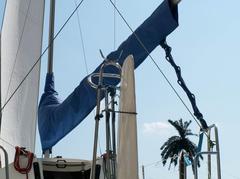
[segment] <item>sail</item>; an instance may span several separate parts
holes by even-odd
[[[39,121],[38,121],[42,147],[43,150],[51,149],[54,145],[66,135],[75,127],[93,110],[96,105],[96,90],[91,88],[87,81],[87,77],[84,78],[72,94],[71,94],[60,104],[57,99],[57,94],[54,88],[53,74],[47,74],[45,91],[41,98],[39,108]],[[147,58],[148,54],[146,50],[150,53],[157,47],[162,40],[174,30],[175,30],[178,25],[178,14],[177,7],[173,9],[169,7],[169,1],[165,0],[160,5],[145,22],[138,27],[133,34],[128,37],[119,47],[117,50],[109,54],[106,58],[115,60],[118,59],[118,63],[122,65],[126,57],[131,54],[134,56],[135,69]],[[118,80],[106,79],[106,82],[116,86]],[[106,73],[115,73],[116,69],[110,67],[105,70]],[[100,64],[93,73],[99,72]],[[140,39],[141,43],[137,40]],[[137,34],[138,38],[135,38]]]
[[[40,56],[41,52],[42,37],[43,31],[44,7],[45,3],[44,0],[7,0],[6,8],[4,16],[3,25],[1,35],[1,104],[1,108],[3,107],[30,69]],[[37,111],[37,107],[39,88],[40,62],[28,76],[19,89],[4,108],[2,111],[2,115],[0,136],[1,138],[0,143],[8,151],[10,163],[11,161],[12,163],[15,152],[14,146],[26,147],[27,150],[34,151],[35,142]]]
[[[134,64],[133,55],[129,55],[125,61],[122,68],[122,73],[120,89],[120,104],[119,111],[124,112],[119,114],[118,137],[117,162],[117,179],[138,179],[138,157],[137,134],[136,108],[135,86],[134,69]]]

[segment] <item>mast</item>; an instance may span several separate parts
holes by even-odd
[[[1,32],[0,35],[0,110],[2,107],[2,100],[1,97],[2,99],[1,95],[2,97],[1,86],[1,72],[2,74],[1,69]],[[1,133],[1,129],[2,115],[2,111],[0,111],[0,135]]]
[[[48,63],[47,72],[48,74],[52,74],[53,72],[53,59],[54,43],[54,35],[55,19],[55,0],[51,0],[50,4],[50,8],[49,23],[49,37],[48,42],[49,46],[48,55]],[[49,158],[50,154],[51,154],[51,150],[49,149],[45,151],[43,151],[44,155],[45,158]]]
[[[51,0],[50,6],[50,10],[49,25],[49,38],[48,42],[49,46],[48,55],[48,72],[49,74],[53,73],[53,59],[54,43],[54,34],[55,18],[55,0]]]

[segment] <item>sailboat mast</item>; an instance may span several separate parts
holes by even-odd
[[[2,74],[1,69],[1,31],[0,33],[0,110],[2,107],[2,99],[1,95],[2,97],[1,86],[1,82],[2,84],[1,79],[1,72]],[[0,135],[1,133],[1,129],[2,115],[2,111],[0,111]]]
[[[53,72],[53,59],[54,43],[54,35],[55,19],[55,0],[51,0],[50,4],[50,8],[49,25],[49,37],[48,42],[49,46],[48,55],[48,63],[47,72],[48,74],[52,74]],[[49,158],[50,154],[51,154],[51,150],[48,150],[44,151],[44,156],[45,158]]]
[[[49,74],[53,73],[53,59],[54,43],[54,34],[55,18],[55,0],[51,0],[50,6],[50,10],[49,25],[49,42],[48,40],[49,44],[48,57],[48,72]]]

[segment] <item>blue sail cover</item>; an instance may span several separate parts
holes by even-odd
[[[50,149],[82,121],[93,110],[96,105],[96,90],[90,87],[86,76],[73,92],[61,103],[58,101],[57,94],[54,88],[54,79],[53,74],[47,74],[44,93],[41,98],[39,106],[38,117],[38,124],[43,152],[44,150]],[[117,50],[111,53],[106,58],[115,60],[118,59],[118,63],[122,65],[126,57],[131,54],[134,56],[135,69],[147,58],[148,54],[139,42],[135,35],[136,34],[148,51],[149,53],[153,51],[165,37],[178,27],[178,15],[177,8],[171,9],[168,0],[162,1],[162,3],[145,22],[136,29],[135,34],[130,35],[127,40],[122,43]],[[116,68],[109,67],[103,72],[108,73],[116,72]],[[119,81],[112,79],[108,79],[107,82],[113,85],[117,85]],[[93,73],[99,72],[101,64],[100,64]]]

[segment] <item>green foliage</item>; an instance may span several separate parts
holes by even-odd
[[[188,128],[191,123],[191,121],[187,121],[183,122],[181,118],[180,120],[176,121],[168,120],[168,121],[178,132],[179,136],[173,136],[168,139],[161,147],[162,153],[161,151],[162,162],[165,167],[166,164],[168,159],[170,160],[170,164],[169,169],[172,164],[174,164],[175,167],[178,163],[179,157],[179,155],[183,150],[188,154],[189,158],[193,164],[194,155],[195,156],[197,152],[197,146],[187,137],[190,136],[195,135],[197,134],[193,134],[189,128]]]

